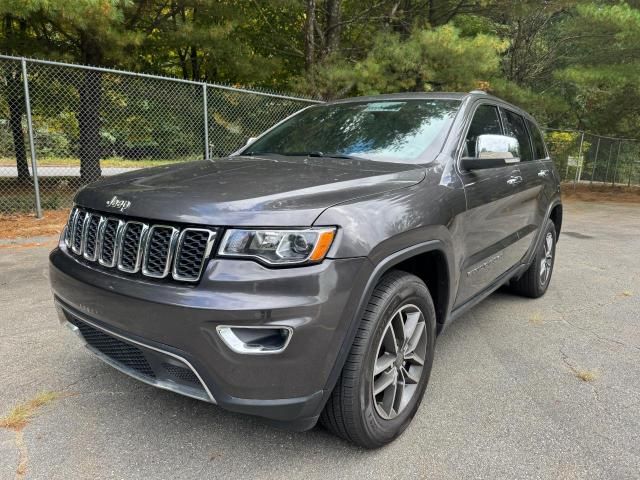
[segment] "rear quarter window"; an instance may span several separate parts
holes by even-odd
[[[532,140],[535,159],[543,159],[547,158],[547,154],[545,146],[544,139],[540,130],[534,123],[527,119],[527,123]]]
[[[518,140],[520,147],[520,151],[521,161],[531,161],[533,158],[533,153],[529,136],[529,134],[525,125],[523,117],[509,110],[503,109],[505,124],[505,134],[514,137]]]

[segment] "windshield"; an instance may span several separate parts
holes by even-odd
[[[270,154],[293,155],[309,155],[319,157],[354,157],[378,161],[405,163],[428,161],[425,153],[437,153],[460,104],[458,100],[423,99],[415,100],[361,102],[321,105],[310,107],[281,124],[247,147],[241,154],[246,155]]]

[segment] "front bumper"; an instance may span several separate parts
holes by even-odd
[[[50,279],[55,299],[64,321],[83,322],[91,327],[142,349],[154,365],[154,356],[174,358],[176,365],[190,369],[201,381],[204,390],[195,393],[170,375],[159,374],[151,384],[216,403],[229,410],[262,416],[300,430],[310,428],[315,422],[326,400],[329,377],[341,350],[371,269],[370,263],[364,258],[325,260],[322,264],[302,268],[270,269],[251,261],[214,259],[209,262],[197,286],[135,278],[104,271],[67,254],[62,244],[50,254]],[[290,327],[293,333],[285,351],[272,355],[245,355],[233,352],[219,337],[215,328],[221,325]],[[120,368],[124,372],[145,381],[133,372]]]

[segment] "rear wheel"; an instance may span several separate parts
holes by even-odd
[[[335,434],[366,448],[376,448],[392,441],[404,431],[417,411],[428,381],[433,359],[436,325],[434,306],[426,285],[416,276],[400,271],[393,271],[383,277],[374,291],[362,319],[350,353],[337,384],[320,418],[321,423]]]
[[[549,220],[545,229],[543,238],[541,243],[538,247],[532,263],[524,274],[519,279],[512,282],[510,286],[515,293],[532,298],[537,298],[544,295],[549,285],[554,265],[556,241],[556,230],[553,222]]]

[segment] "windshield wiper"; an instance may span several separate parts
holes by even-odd
[[[364,160],[364,158],[340,153],[326,153],[319,151],[310,151],[308,152],[246,152],[241,155],[246,156],[274,155],[291,156],[304,156],[320,158],[352,159],[357,160]]]
[[[361,160],[364,158],[340,153],[325,153],[318,151],[311,152],[307,152],[307,155],[311,157],[337,158],[338,159],[352,159]]]
[[[249,152],[245,152],[240,155],[243,156],[248,156],[267,155],[277,155],[280,153],[274,152],[255,152],[251,151]]]

